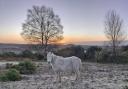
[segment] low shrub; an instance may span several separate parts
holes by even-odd
[[[8,79],[6,75],[4,74],[6,73],[2,73],[1,75],[0,73],[0,81],[6,82],[7,80],[8,82]]]
[[[14,69],[10,69],[4,73],[0,75],[0,81],[17,81],[21,79],[21,76],[18,70]]]
[[[16,57],[17,55],[13,52],[5,52],[0,55],[0,56],[5,57]]]
[[[38,54],[40,53],[35,53],[34,56],[35,56],[37,60],[45,60],[44,55]]]
[[[19,70],[19,65],[18,64],[6,63],[6,69],[14,69]]]
[[[128,51],[128,45],[120,47],[122,48],[122,51]]]
[[[13,64],[11,63],[6,63],[6,69],[12,68]]]
[[[18,64],[14,64],[16,65],[12,65],[11,68],[18,70],[20,70],[20,68]]]
[[[6,65],[6,69],[14,69],[18,70],[21,74],[32,74],[36,71],[36,67],[35,63],[31,62],[33,61],[26,60],[26,61],[21,62],[18,64],[12,65],[14,64],[8,63]]]
[[[22,79],[21,78],[21,76],[18,70],[14,69],[10,69],[6,72],[6,76],[9,81],[14,81]]]
[[[36,71],[36,67],[35,63],[34,63],[30,61],[26,60],[27,61],[20,62],[17,67],[16,65],[15,68],[19,70],[21,74],[32,74]]]
[[[0,54],[0,57],[11,58],[11,57],[16,58],[20,58],[18,57],[23,58],[29,58],[33,60],[33,59],[40,60],[46,60],[45,55],[37,52],[33,53],[33,52],[29,50],[25,50],[21,52],[22,53],[17,54],[13,52],[4,52]],[[13,60],[15,60],[14,58]]]
[[[86,50],[86,59],[89,61],[95,61],[95,56],[97,51],[101,51],[103,49],[97,46],[92,46],[90,47]]]
[[[112,58],[111,55],[112,57],[111,52],[103,50],[99,51],[96,51],[95,55],[95,59],[97,62],[101,62],[105,63],[112,62]]]
[[[103,51],[97,51],[95,55],[95,58],[96,62],[109,63],[119,63],[117,64],[122,63],[128,63],[128,51],[118,53],[115,58],[114,56],[113,58],[112,52],[105,50],[101,50]]]
[[[23,57],[27,57],[32,58],[34,57],[34,55],[31,51],[27,50],[25,50],[20,54],[22,58]]]
[[[128,51],[124,51],[126,52],[121,52],[121,53],[117,55],[115,62],[118,63],[128,63]]]

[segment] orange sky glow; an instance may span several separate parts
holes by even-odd
[[[62,43],[66,44],[73,43],[71,44],[76,43],[90,41],[103,41],[107,40],[105,36],[104,35],[98,36],[100,35],[96,36],[97,35],[93,36],[86,36],[88,35],[84,36],[78,36],[80,35],[76,36],[64,36],[64,39],[57,43]],[[29,43],[23,39],[19,34],[11,34],[9,35],[4,36],[6,35],[4,35],[0,37],[0,43],[11,43],[24,44]]]
[[[63,40],[61,41],[64,43],[74,43],[78,42],[91,41],[103,41],[108,40],[104,37],[106,36],[90,36],[84,35],[86,36],[65,36]]]

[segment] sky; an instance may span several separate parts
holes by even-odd
[[[128,0],[0,0],[0,43],[28,43],[21,37],[20,33],[22,32],[22,23],[24,23],[27,17],[27,10],[32,8],[33,5],[41,6],[44,5],[47,7],[49,7],[53,8],[54,12],[61,18],[61,24],[62,24],[64,28],[63,27],[64,35],[63,33],[64,39],[60,42],[65,43],[82,43],[90,41],[103,41],[107,40],[107,39],[104,34],[104,26],[105,14],[110,10],[116,10],[116,11],[124,21],[124,26],[127,33],[128,23]]]

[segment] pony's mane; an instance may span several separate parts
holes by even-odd
[[[64,57],[56,55],[53,53],[54,60],[57,59],[64,58]]]

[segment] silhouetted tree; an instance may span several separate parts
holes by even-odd
[[[112,10],[110,11],[106,14],[105,23],[105,32],[106,36],[109,40],[110,45],[112,48],[112,54],[114,58],[117,56],[117,49],[118,47],[125,38],[126,37],[124,32],[123,31],[123,21],[120,17],[116,12],[117,11]]]
[[[45,49],[46,52],[47,45],[51,43],[53,43],[59,41],[63,39],[63,26],[61,24],[59,16],[55,14],[54,13],[52,8],[49,8],[44,6],[38,7],[40,6],[33,6],[33,8],[28,10],[27,19],[26,19],[24,24],[23,22],[23,27],[22,25],[23,30],[21,34],[24,39],[30,42],[34,43],[38,43],[42,45],[43,49]]]

